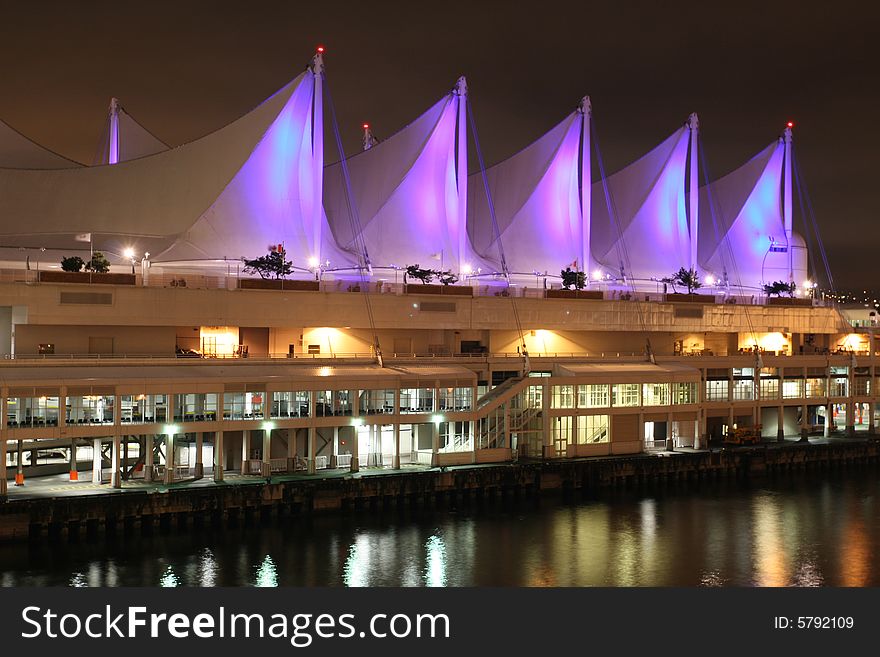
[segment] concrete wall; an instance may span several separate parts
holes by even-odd
[[[26,306],[30,323],[72,325],[79,324],[149,326],[239,326],[288,327],[296,317],[296,324],[338,327],[369,328],[367,312],[361,296],[346,293],[258,291],[53,284],[28,285],[4,282],[0,287],[0,306]],[[673,328],[681,332],[751,332],[751,326],[772,327],[795,333],[838,333],[850,331],[833,309],[779,306],[742,306],[726,304],[689,304],[700,307],[695,316],[684,316],[673,303],[515,298],[519,316],[525,329],[608,331],[639,330],[643,323],[650,332],[666,332]],[[456,330],[507,329],[516,324],[510,297],[460,297],[429,295],[371,294],[371,305],[379,328],[402,329],[452,329]],[[61,303],[61,293],[93,293],[97,290],[112,297],[107,304]]]
[[[55,354],[90,354],[90,337],[93,345],[100,343],[107,344],[106,338],[112,339],[112,354],[160,355],[170,356],[174,354],[177,331],[176,327],[162,326],[77,325],[65,326],[24,324],[15,326],[16,354],[37,354],[39,344],[50,343],[55,345]]]

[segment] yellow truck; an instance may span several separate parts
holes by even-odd
[[[762,424],[749,427],[741,427],[729,429],[723,441],[725,445],[756,445],[761,442]]]

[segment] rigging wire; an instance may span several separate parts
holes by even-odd
[[[524,373],[528,374],[530,367],[529,357],[517,306],[514,297],[509,293],[510,283],[510,272],[507,264],[493,200],[490,192],[485,165],[476,129],[476,125],[471,105],[468,101],[466,105],[469,118],[484,189],[499,252],[499,256],[502,272],[507,282],[508,288],[508,293],[521,346],[524,363]]]
[[[358,270],[361,284],[360,288],[365,304],[371,331],[375,356],[380,367],[384,367],[384,363],[374,315],[369,293],[369,273],[371,269],[371,265],[361,226],[356,204],[353,199],[353,191],[346,158],[344,153],[341,136],[335,110],[326,77],[321,73],[322,82],[330,111],[333,130],[340,158],[340,162],[346,189],[345,197],[352,233],[355,237],[356,248],[355,250],[358,261]]]
[[[591,140],[594,145],[606,203],[606,207],[617,235],[616,248],[620,265],[620,273],[623,283],[628,286],[632,298],[635,302],[637,315],[641,330],[645,338],[645,355],[652,364],[656,364],[655,356],[652,348],[642,305],[635,287],[629,255],[619,218],[619,214],[608,184],[606,173],[597,134],[595,127],[595,120],[592,116],[590,122]],[[630,276],[626,277],[629,271]]]
[[[720,239],[719,220],[720,211],[716,211],[716,205],[713,199],[713,190],[710,183],[710,174],[702,138],[698,142],[699,155],[703,170],[707,197],[716,237],[721,247],[722,267],[726,268],[725,261],[725,250],[729,258],[730,267],[735,285],[742,291],[744,288],[732,246],[728,229],[724,231],[724,236]],[[744,314],[748,328],[756,347],[758,343],[756,331],[749,310],[748,304],[744,304]],[[730,223],[725,217],[721,216],[720,221],[725,227],[729,227]]]

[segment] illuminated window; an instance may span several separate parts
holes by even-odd
[[[578,386],[578,408],[604,408],[610,406],[610,388],[608,384],[583,384]]]
[[[667,383],[647,383],[643,385],[643,405],[647,406],[668,405],[670,402],[670,385]]]
[[[698,384],[695,382],[682,382],[672,384],[672,404],[694,404],[698,402],[697,392],[698,390]]]
[[[706,401],[728,401],[729,383],[728,379],[723,380],[707,380],[705,383],[705,397]]]
[[[401,388],[400,405],[400,413],[428,413],[434,411],[434,388]]]
[[[167,395],[155,395],[139,394],[137,395],[122,395],[121,400],[121,423],[140,424],[147,424],[157,422],[168,422],[167,407]]]
[[[782,395],[783,399],[794,399],[803,398],[805,385],[804,379],[798,378],[786,378],[783,380]]]
[[[806,397],[825,397],[826,393],[826,381],[825,377],[810,377],[805,380],[806,392]]]
[[[42,396],[38,397],[7,397],[7,424],[11,427],[34,427],[57,426],[59,414],[59,396]]]
[[[610,424],[608,415],[592,415],[588,416],[579,416],[577,422],[577,444],[587,444],[606,443],[610,441]]]
[[[639,406],[639,384],[612,384],[612,405],[620,407],[627,406]]]
[[[574,385],[558,385],[553,387],[551,400],[552,408],[574,408]]]

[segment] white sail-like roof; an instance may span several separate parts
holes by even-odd
[[[672,275],[682,267],[689,268],[689,233],[685,184],[687,172],[686,166],[690,131],[685,125],[640,159],[607,178],[618,229],[608,211],[602,181],[595,183],[592,189],[592,248],[594,259],[614,274],[619,274],[622,260],[627,275],[639,279],[661,278]]]
[[[314,95],[314,74],[307,70],[248,114],[219,130],[193,142],[157,154],[109,166],[50,171],[0,170],[0,244],[7,246],[40,244],[49,248],[75,248],[75,235],[90,232],[96,249],[120,252],[125,245],[152,252],[156,260],[179,260],[254,257],[265,253],[268,245],[283,243],[296,265],[304,266],[307,258],[316,253],[314,216],[320,217],[320,160],[313,159],[312,114]]]
[[[787,281],[789,276],[789,258],[786,241],[782,204],[783,172],[785,144],[780,138],[763,150],[742,166],[701,189],[701,213],[703,224],[700,233],[700,261],[704,268],[722,278],[726,275],[730,285],[759,289],[762,284],[779,280]],[[807,275],[807,257],[803,240],[799,235],[793,234],[793,260],[796,283],[800,285]]]
[[[579,183],[579,160],[583,114],[574,111],[546,134],[512,157],[486,170],[485,175],[493,202],[498,228],[508,268],[513,273],[549,272],[554,275],[580,257],[582,241],[582,216]],[[468,232],[475,251],[482,258],[500,268],[500,252],[481,173],[471,175],[469,180]]]
[[[119,162],[136,159],[168,150],[169,146],[153,134],[138,122],[123,108],[119,107],[117,112],[118,122],[118,149],[117,156]],[[111,117],[108,115],[93,165],[110,165],[111,155],[110,141],[112,132],[111,127]]]
[[[459,192],[456,152],[459,147],[457,121],[462,96],[450,92],[412,123],[391,137],[346,160],[351,182],[351,199],[348,198],[341,162],[326,167],[324,202],[329,225],[340,246],[351,252],[357,252],[356,230],[351,220],[352,212],[357,212],[362,236],[372,265],[379,267],[419,264],[423,267],[441,267],[458,271],[460,262],[468,261],[468,254],[461,254],[461,219],[465,200]]]
[[[81,165],[39,145],[23,135],[4,122],[0,120],[0,168],[27,169],[52,169],[80,167]]]

